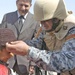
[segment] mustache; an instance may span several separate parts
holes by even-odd
[[[21,10],[22,13],[28,12],[28,10]]]

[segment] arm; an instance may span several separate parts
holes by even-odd
[[[75,39],[71,40],[66,42],[61,50],[62,51],[56,52],[49,52],[51,51],[47,52],[45,51],[47,50],[41,50],[40,52],[40,50],[33,47],[30,47],[29,58],[29,59],[33,61],[40,67],[46,70],[53,70],[59,72],[72,69],[75,67],[74,64],[75,66],[74,62],[75,64],[75,46],[74,48],[75,43]]]
[[[6,15],[4,15],[2,20],[0,28],[1,27],[2,28],[6,28],[7,23],[6,22]]]
[[[2,23],[6,22],[6,15],[4,15],[2,21]]]
[[[29,58],[29,59],[33,61],[39,66],[46,70],[53,70],[59,72],[73,69],[74,68],[75,68],[74,64],[75,66],[74,62],[75,64],[75,39],[73,39],[75,38],[71,39],[65,42],[63,46],[62,45],[62,49],[57,52],[49,52],[51,51],[47,52],[45,51],[47,50],[42,51],[44,50],[38,51],[40,50],[32,47],[30,47]],[[75,28],[73,29],[71,29],[68,34],[68,35],[75,34]]]

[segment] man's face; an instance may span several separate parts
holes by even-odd
[[[13,54],[9,52],[8,53],[6,49],[2,49],[4,50],[0,50],[0,60],[4,61],[5,62],[10,58],[14,55]]]
[[[50,18],[49,20],[43,21],[41,21],[42,27],[47,31],[52,29],[52,20]]]
[[[18,0],[16,3],[18,11],[19,11],[20,15],[25,15],[29,10],[31,6],[30,2],[22,0]]]

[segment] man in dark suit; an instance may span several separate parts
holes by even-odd
[[[22,41],[31,40],[34,36],[35,34],[38,29],[39,23],[38,22],[34,20],[33,16],[34,15],[30,13],[29,10],[32,4],[31,5],[32,0],[16,0],[17,11],[5,14],[3,18],[2,23],[0,27],[6,27],[12,29],[12,26],[15,26],[13,28],[13,32],[16,28],[17,35],[16,33],[17,40],[24,40]],[[14,70],[18,72],[16,73],[19,73],[19,75],[27,75],[28,65],[29,65],[29,61],[25,58],[27,56],[22,56],[16,55],[15,59],[13,58],[12,58],[8,61],[9,65],[9,67],[13,68],[12,67],[14,66]],[[20,17],[21,15],[22,23],[23,24],[20,24]],[[17,61],[16,64],[15,63],[15,61]],[[20,27],[21,25],[21,29]],[[15,66],[13,65],[15,64]]]

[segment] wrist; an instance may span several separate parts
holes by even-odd
[[[30,45],[27,51],[27,54],[28,56],[31,49]]]

